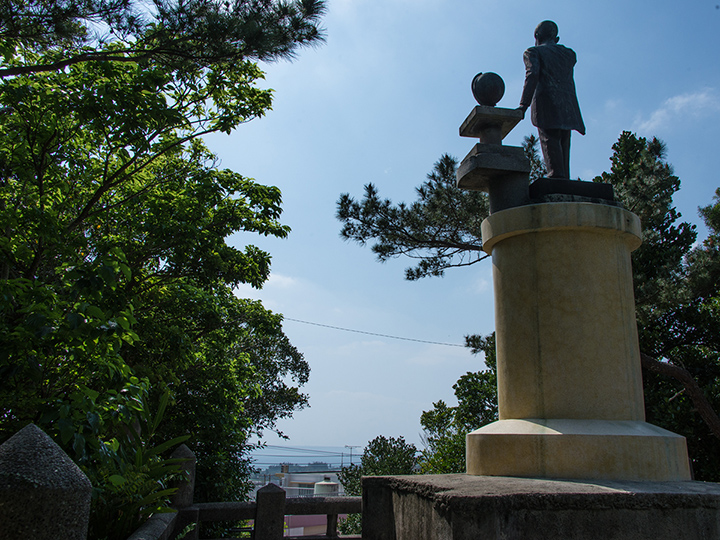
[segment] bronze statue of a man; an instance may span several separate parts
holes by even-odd
[[[541,146],[548,177],[569,179],[570,131],[575,130],[584,135],[585,129],[578,103],[573,75],[573,70],[576,63],[576,53],[571,49],[558,44],[558,27],[553,21],[543,21],[536,27],[534,35],[536,45],[526,50],[524,56],[526,75],[519,108],[524,113],[531,105],[531,121],[538,129]]]

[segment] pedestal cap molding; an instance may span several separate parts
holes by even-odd
[[[494,213],[483,221],[481,226],[483,250],[490,255],[494,245],[510,237],[542,231],[546,232],[556,230],[605,230],[609,233],[616,233],[625,236],[625,241],[631,252],[641,245],[642,236],[640,219],[634,214],[619,207],[593,203],[560,202],[527,205],[511,208]]]

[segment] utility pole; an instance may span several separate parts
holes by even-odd
[[[350,465],[354,464],[353,463],[352,461],[353,453],[353,448],[359,448],[360,446],[345,445],[345,447],[350,449]]]

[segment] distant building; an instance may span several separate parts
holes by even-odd
[[[332,496],[344,495],[344,490],[339,482],[337,470],[324,470],[308,472],[290,472],[291,464],[281,464],[279,472],[268,474],[259,474],[253,479],[254,489],[250,496],[254,500],[257,490],[269,483],[273,483],[286,490],[286,497],[291,498],[297,497]]]
[[[274,482],[284,489],[288,498],[294,497],[337,496],[341,494],[341,486],[338,480],[337,471],[297,472],[289,473],[289,466],[284,465],[280,473],[276,473],[275,476],[278,482]]]
[[[282,465],[280,473],[275,473],[269,481],[283,488],[286,492],[286,498],[309,497],[331,497],[344,495],[344,491],[338,480],[337,471],[297,472],[289,472],[290,465]],[[286,516],[286,535],[293,536],[321,535],[325,534],[327,523],[327,515],[300,515],[296,516]],[[256,491],[268,483],[257,482],[252,496],[254,499]]]

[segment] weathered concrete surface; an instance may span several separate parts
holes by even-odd
[[[622,420],[644,421],[644,404],[632,282],[631,251],[640,246],[640,220],[633,214],[617,207],[586,203],[549,203],[512,208],[491,216],[482,223],[483,249],[492,254],[498,363],[498,386],[500,419],[544,418]]]
[[[514,173],[530,173],[530,165],[522,148],[518,147],[479,143],[475,145],[459,165],[457,173],[457,186],[463,189],[487,192],[491,186],[492,179]],[[528,191],[526,195],[529,197],[529,176],[526,180]],[[527,204],[529,198],[522,203]]]
[[[168,540],[174,532],[176,523],[179,517],[179,513],[161,513],[153,515],[148,519],[135,531],[129,536],[127,540]]]
[[[40,428],[30,423],[0,446],[0,539],[63,540],[84,540],[87,534],[92,486],[87,477],[58,446]]]
[[[178,488],[171,500],[172,506],[177,509],[184,508],[193,504],[197,460],[195,455],[186,444],[181,444],[172,453],[171,458],[176,459],[183,459],[182,468],[185,473],[185,477],[172,483],[172,487]]]
[[[674,540],[682,539],[707,540],[720,538],[720,488],[718,484],[695,482],[632,482],[602,481],[584,482],[563,480],[454,475],[427,475],[423,476],[363,477],[363,539],[368,540],[542,540],[547,539],[600,540]]]
[[[488,192],[490,213],[529,203],[529,181],[530,163],[521,147],[502,146],[502,140],[523,117],[522,111],[481,105],[474,108],[460,127],[460,135],[466,137],[476,137],[480,140],[459,165],[456,175],[458,187],[462,189]]]

